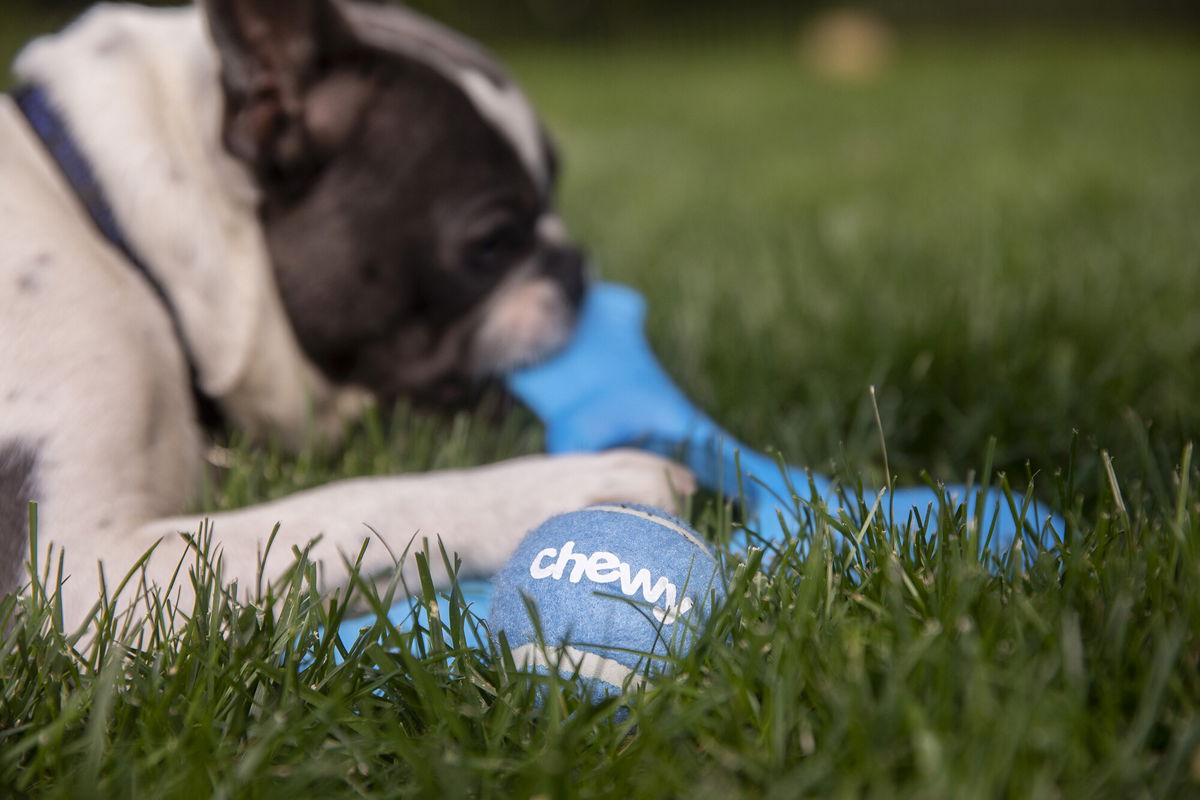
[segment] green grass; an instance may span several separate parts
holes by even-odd
[[[726,552],[731,598],[674,678],[636,699],[627,721],[612,722],[613,707],[587,708],[556,682],[543,708],[495,652],[469,648],[471,615],[446,620],[448,639],[374,629],[340,659],[320,629],[343,613],[345,597],[319,598],[300,569],[283,605],[240,608],[200,568],[200,611],[177,637],[148,637],[131,649],[103,634],[88,646],[55,628],[52,602],[34,595],[6,606],[21,611],[0,643],[0,796],[313,796],[1177,797],[1200,796],[1200,478],[1189,444],[1200,427],[1200,55],[1192,42],[1112,37],[1104,40],[912,41],[878,83],[845,87],[817,81],[786,48],[711,46],[513,49],[507,53],[567,150],[564,213],[609,276],[646,292],[654,347],[689,394],[748,442],[779,447],[790,460],[879,486],[884,467],[868,387],[876,386],[890,469],[904,483],[1003,475],[1020,490],[1031,474],[1035,491],[1066,513],[1070,528],[1057,556],[981,564],[959,519],[942,518],[935,534],[867,528],[859,551],[837,549],[832,534],[860,535],[850,521],[820,513],[794,536],[811,546],[774,548],[745,564]],[[345,475],[471,464],[538,449],[538,430],[521,414],[499,426],[482,417],[440,421],[402,412],[390,426],[371,422],[339,453],[307,452],[295,459],[232,442],[237,462],[209,492],[216,507],[238,506]],[[701,500],[691,511],[699,530],[720,542],[730,535],[726,510]]]

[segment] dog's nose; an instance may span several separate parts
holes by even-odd
[[[544,269],[546,274],[561,285],[566,296],[574,307],[578,308],[582,303],[588,281],[588,260],[582,250],[574,246],[557,246],[550,249],[544,262]]]

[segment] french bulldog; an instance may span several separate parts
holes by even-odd
[[[14,92],[0,98],[0,596],[21,589],[30,557],[63,563],[63,604],[68,625],[85,624],[100,599],[144,554],[147,585],[166,588],[204,520],[209,520],[226,581],[254,587],[267,538],[280,527],[263,565],[267,578],[286,572],[296,548],[308,548],[327,588],[348,580],[344,559],[369,539],[362,570],[387,576],[414,536],[437,537],[461,558],[464,576],[486,576],[501,566],[525,533],[555,513],[596,502],[629,501],[669,507],[693,482],[682,466],[636,451],[524,458],[467,470],[346,480],[245,509],[190,516],[205,472],[206,419],[296,446],[313,436],[332,440],[372,402],[386,406],[401,397],[443,405],[483,378],[545,356],[567,341],[585,288],[585,263],[554,210],[556,152],[525,96],[502,67],[475,43],[403,7],[325,0],[210,0],[197,9],[96,5],[63,32],[34,40],[16,59]],[[28,553],[28,502],[38,503],[38,554]],[[180,607],[188,609],[188,580],[174,581]]]

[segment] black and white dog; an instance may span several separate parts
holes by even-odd
[[[386,574],[414,535],[440,536],[472,575],[495,571],[525,532],[555,512],[611,499],[665,505],[692,484],[683,468],[638,452],[521,459],[465,471],[349,480],[235,512],[186,517],[205,468],[201,410],[211,405],[234,427],[297,444],[310,435],[333,437],[371,401],[387,404],[404,395],[440,403],[471,382],[547,354],[568,337],[584,288],[583,260],[551,207],[556,156],[528,102],[506,73],[477,45],[405,9],[320,0],[210,0],[201,10],[99,5],[64,32],[32,42],[17,60],[15,93],[0,97],[0,596],[20,587],[28,557],[27,502],[39,502],[39,555],[65,553],[67,622],[84,620],[97,601],[102,572],[110,588],[157,541],[147,574],[164,586],[204,517],[211,517],[227,580],[253,587],[260,552],[275,523],[282,523],[266,572],[277,575],[312,540],[326,586],[346,579],[341,553],[354,554],[373,529],[385,540],[368,546],[365,569]]]

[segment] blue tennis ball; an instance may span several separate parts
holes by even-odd
[[[566,678],[578,675],[593,701],[653,681],[669,668],[671,659],[687,653],[712,609],[725,595],[718,563],[693,528],[666,512],[641,505],[597,505],[553,517],[528,534],[496,577],[488,628],[495,641],[503,631],[518,667],[546,675],[553,668]],[[536,609],[537,626],[529,612],[529,603]]]

